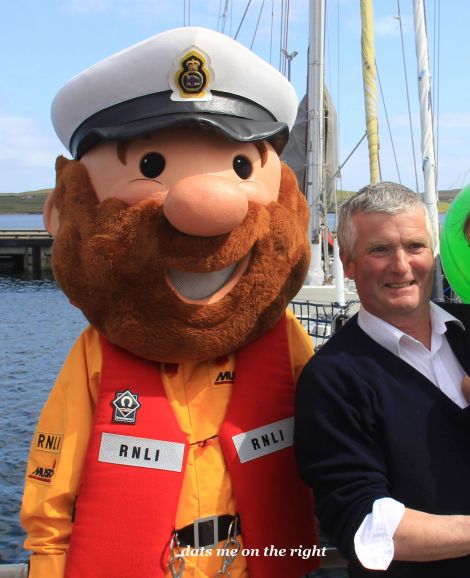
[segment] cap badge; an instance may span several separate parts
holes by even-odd
[[[207,62],[208,59],[200,52],[195,50],[185,51],[183,56],[179,58],[177,64],[178,68],[174,77],[174,81],[170,83],[174,91],[172,95],[172,100],[211,100],[212,96],[208,88],[211,80],[211,76]]]

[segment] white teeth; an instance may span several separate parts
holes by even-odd
[[[196,300],[204,299],[214,294],[225,285],[232,275],[238,263],[236,262],[221,270],[205,273],[194,273],[172,270],[168,270],[167,274],[174,287],[180,294],[189,299]]]
[[[407,282],[405,283],[389,283],[388,286],[392,288],[403,288],[412,285],[413,282]]]

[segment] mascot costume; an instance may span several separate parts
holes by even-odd
[[[57,159],[57,184],[45,205],[45,223],[53,238],[53,268],[57,281],[70,300],[91,322],[73,346],[43,411],[31,446],[22,507],[31,578],[215,578],[299,578],[319,566],[317,539],[311,492],[298,478],[293,452],[294,381],[312,352],[309,338],[286,308],[301,286],[309,263],[308,210],[292,172],[278,160],[295,118],[297,103],[293,88],[281,74],[236,41],[208,29],[184,28],[162,33],[102,61],[72,79],[59,91],[52,106],[53,127],[75,160]]]

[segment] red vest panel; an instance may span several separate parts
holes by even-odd
[[[163,578],[167,570],[169,540],[173,531],[186,458],[187,443],[165,395],[158,364],[139,358],[103,340],[103,363],[99,395],[92,432],[83,471],[65,578]],[[244,549],[258,550],[260,556],[247,556],[250,578],[292,578],[302,576],[319,566],[319,557],[304,560],[298,555],[290,555],[290,548],[309,547],[318,543],[315,525],[311,492],[298,477],[292,444],[294,401],[294,384],[287,340],[286,321],[284,316],[275,328],[237,353],[235,385],[220,435],[221,445],[232,480],[242,527]],[[264,556],[264,548],[286,549],[286,556]]]

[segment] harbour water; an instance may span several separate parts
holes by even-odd
[[[0,459],[2,466],[0,470],[0,563],[14,563],[25,561],[26,553],[22,550],[23,534],[18,517],[27,457],[30,443],[39,414],[69,349],[80,332],[86,325],[86,321],[80,312],[71,305],[51,278],[33,279],[23,276],[0,276],[0,318],[1,328],[0,393],[2,417],[0,421]]]
[[[11,214],[0,214],[0,230],[21,230],[28,229],[35,230],[44,229],[42,214],[23,214],[13,213]]]
[[[0,275],[0,313],[1,335],[0,372],[0,393],[2,417],[0,421],[0,538],[0,563],[16,563],[26,561],[27,554],[22,548],[24,537],[19,521],[19,511],[29,446],[39,414],[69,349],[80,332],[86,325],[86,321],[79,310],[70,305],[68,301],[51,277],[36,279],[23,275]],[[6,214],[0,216],[0,229],[43,229],[42,214]]]

